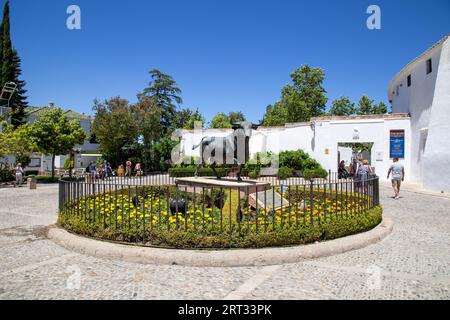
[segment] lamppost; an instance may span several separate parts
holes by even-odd
[[[0,95],[0,102],[5,101],[6,101],[6,105],[0,105],[0,116],[6,115],[9,114],[10,105],[10,101],[13,95],[16,90],[17,86],[14,82],[7,82],[2,89]],[[3,108],[7,108],[4,113]]]

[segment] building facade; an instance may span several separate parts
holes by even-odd
[[[404,112],[409,114],[411,119],[411,156],[411,180],[422,182],[425,188],[437,191],[450,191],[450,150],[449,146],[450,136],[450,37],[446,36],[418,57],[405,66],[392,80],[388,89],[388,96],[394,113]]]
[[[410,117],[406,114],[388,114],[390,115],[337,117],[325,117],[313,118],[311,122],[305,123],[291,123],[281,127],[261,127],[257,130],[253,130],[249,143],[249,152],[251,157],[258,152],[269,152],[278,153],[282,151],[300,149],[306,152],[328,170],[337,171],[337,165],[342,159],[349,165],[354,155],[350,145],[363,144],[371,144],[371,151],[365,155],[365,159],[369,161],[377,174],[384,179],[392,161],[392,157],[399,155],[406,168],[407,180],[410,176],[410,138],[411,134],[410,127]],[[193,146],[199,144],[203,136],[225,136],[231,133],[232,129],[207,129],[203,130],[182,130],[181,137],[180,149],[185,156],[200,157],[199,148],[192,150]],[[401,132],[404,140],[397,141],[390,138],[393,133]],[[394,150],[400,154],[393,154]]]
[[[90,139],[91,135],[90,131],[93,118],[82,113],[78,113],[67,109],[64,113],[68,118],[70,120],[78,120],[88,138],[82,145],[76,145],[74,148],[74,168],[85,168],[91,161],[95,161],[101,156],[98,152],[99,146],[97,143],[93,143]],[[45,155],[38,153],[33,153],[31,156],[31,161],[24,171],[37,171],[42,174],[51,172],[52,163],[52,159],[51,155]],[[38,120],[42,112],[55,107],[51,102],[49,106],[39,107],[29,107],[25,108],[25,117],[27,122],[31,124]],[[63,169],[66,161],[71,155],[57,155],[55,158],[55,169]],[[7,156],[5,159],[11,167],[15,162],[15,156]]]

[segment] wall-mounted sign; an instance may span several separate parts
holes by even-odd
[[[405,155],[405,131],[403,130],[391,130],[390,133],[390,157],[391,159],[396,157],[400,159],[404,159]]]
[[[384,155],[382,151],[380,152],[376,152],[376,161],[383,161]]]

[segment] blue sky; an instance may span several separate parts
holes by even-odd
[[[377,101],[387,102],[386,92],[389,81],[407,63],[450,32],[450,0],[419,1],[403,0],[376,1],[354,0],[344,1],[226,0],[194,0],[174,1],[135,0],[123,1],[101,0],[11,0],[11,16],[13,43],[22,59],[23,77],[27,84],[30,105],[46,105],[50,100],[66,108],[91,114],[94,98],[103,99],[119,95],[134,103],[137,93],[147,86],[149,70],[156,68],[173,76],[183,91],[184,107],[198,108],[209,120],[216,112],[243,111],[250,120],[256,121],[262,118],[266,106],[279,98],[281,88],[290,81],[290,74],[298,65],[307,64],[323,68],[326,74],[325,87],[329,101],[344,95],[356,101],[365,93]],[[382,30],[369,30],[366,26],[366,9],[371,4],[379,4],[382,14]],[[81,7],[82,30],[71,30],[66,29],[66,9],[72,3]],[[5,0],[0,0],[2,8]]]

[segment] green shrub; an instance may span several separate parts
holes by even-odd
[[[13,172],[12,170],[3,169],[5,170],[0,170],[0,182],[8,182],[16,180]]]
[[[285,179],[291,177],[292,177],[293,173],[292,169],[288,167],[284,166],[282,167],[280,167],[277,173],[277,177],[280,179]]]
[[[30,171],[26,171],[26,175],[29,176],[36,176],[40,173],[39,172],[38,170],[28,170]]]
[[[255,170],[249,172],[248,175],[250,179],[256,179],[260,177],[260,171],[255,169]]]
[[[58,182],[60,178],[58,177],[53,177],[53,178],[50,176],[37,176],[36,179],[37,182],[40,183],[45,184],[56,183]]]
[[[296,150],[294,151],[284,151],[279,154],[279,163],[280,167],[286,166],[294,170],[302,171],[306,169],[312,169],[321,168],[320,164],[315,160],[310,157],[308,153],[306,153],[302,150]]]
[[[321,168],[315,169],[308,169],[304,170],[303,175],[303,177],[307,180],[312,180],[316,178],[323,178],[323,179],[327,178],[328,174],[328,173],[325,169]]]

